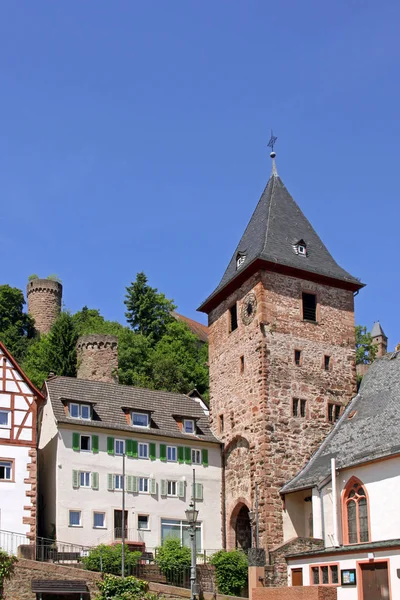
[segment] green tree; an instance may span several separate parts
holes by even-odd
[[[23,309],[25,302],[22,291],[17,288],[13,288],[8,285],[0,285],[0,339],[15,358],[18,361],[22,361],[35,334],[34,325],[34,321],[31,316],[24,313]]]
[[[181,545],[180,539],[173,537],[168,537],[163,543],[161,547],[157,548],[156,557],[156,562],[162,572],[165,576],[169,584],[177,584],[181,581],[186,579],[188,569],[191,564],[191,552],[190,548]]]
[[[365,326],[358,325],[355,327],[356,345],[356,364],[370,364],[375,359],[377,351],[377,346],[373,342],[372,336]]]
[[[215,566],[216,572],[216,580],[218,591],[220,594],[234,595],[238,596],[246,585],[248,580],[248,563],[246,555],[242,551],[236,550],[226,551],[221,549],[211,557],[210,563]]]
[[[127,293],[124,302],[127,309],[125,315],[128,323],[134,330],[149,338],[152,343],[159,341],[165,332],[167,324],[173,320],[171,313],[176,307],[172,300],[167,299],[164,294],[148,285],[146,275],[142,272],[140,272],[130,286],[126,288]]]
[[[207,394],[208,386],[208,370],[207,366],[208,356],[208,347],[204,344],[200,344],[198,339],[189,329],[185,323],[174,321],[166,325],[166,331],[155,347],[149,358],[151,366],[151,373],[150,378],[155,389],[162,389],[173,392],[187,393],[196,387],[201,394]]]
[[[129,328],[124,327],[118,322],[105,320],[98,309],[90,309],[86,306],[85,306],[71,317],[78,336],[93,334],[115,335],[119,336],[122,330]]]
[[[11,578],[14,572],[15,563],[17,562],[17,557],[8,555],[7,552],[0,550],[0,598],[3,598],[3,591],[4,581]]]
[[[122,561],[122,544],[117,544],[112,546],[101,544],[100,545],[90,550],[87,556],[82,559],[83,564],[87,570],[96,571],[117,575],[121,575]],[[141,556],[141,552],[137,551],[132,552],[126,544],[125,547],[125,574],[129,574],[138,561]]]

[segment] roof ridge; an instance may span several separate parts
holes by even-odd
[[[267,244],[270,222],[271,209],[273,201],[274,196],[275,184],[275,180],[280,178],[279,177],[276,173],[276,175],[272,174],[269,179],[267,184],[267,188],[268,186],[270,181],[272,180],[272,188],[270,196],[270,201],[268,209],[267,222],[267,227],[262,252],[265,252]]]

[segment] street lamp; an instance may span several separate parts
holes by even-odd
[[[189,525],[189,532],[191,540],[191,569],[190,573],[191,595],[191,600],[195,600],[197,594],[196,577],[196,559],[197,561],[196,552],[196,524],[199,511],[195,507],[194,503],[191,502],[188,509],[185,510],[186,519]]]

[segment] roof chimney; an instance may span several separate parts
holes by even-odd
[[[80,336],[77,343],[78,378],[94,381],[113,383],[118,383],[118,339],[116,336],[95,334]]]

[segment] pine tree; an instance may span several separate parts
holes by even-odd
[[[77,369],[77,362],[76,345],[78,337],[71,315],[63,311],[54,324],[49,334],[48,357],[48,363],[51,371],[58,375],[75,377]]]

